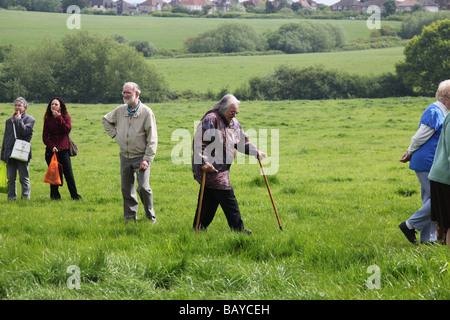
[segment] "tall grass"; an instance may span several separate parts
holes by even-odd
[[[7,202],[5,193],[0,195],[0,299],[278,299],[283,300],[340,299],[450,299],[449,250],[441,245],[412,246],[396,227],[420,207],[420,192],[402,192],[420,190],[417,178],[399,159],[415,130],[422,111],[434,99],[426,98],[372,99],[324,101],[248,102],[241,104],[239,118],[245,129],[279,129],[280,166],[277,174],[268,178],[284,231],[280,232],[258,164],[233,164],[231,178],[246,227],[254,232],[249,236],[231,232],[220,208],[208,231],[195,234],[192,228],[199,186],[193,179],[189,164],[174,165],[170,152],[179,141],[171,141],[171,133],[177,129],[186,129],[193,134],[194,124],[213,103],[168,103],[151,105],[158,123],[159,147],[151,172],[150,182],[153,189],[158,225],[144,222],[124,223],[120,188],[118,146],[104,132],[99,119],[116,105],[68,105],[73,122],[72,138],[79,144],[79,155],[71,160],[82,202],[71,201],[66,185],[62,189],[62,201],[50,201],[48,184],[42,183],[46,168],[41,133],[45,104],[31,104],[27,111],[37,119],[32,144],[34,156],[30,165],[32,189],[30,201]],[[67,285],[69,265],[80,267],[80,289],[70,289]],[[369,266],[378,265],[380,272],[380,289],[366,286]],[[4,122],[12,112],[12,104],[0,104],[0,135],[3,136]],[[137,217],[144,218],[141,207]]]

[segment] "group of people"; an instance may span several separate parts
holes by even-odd
[[[204,192],[201,203],[201,216],[199,220],[200,228],[205,230],[212,221],[219,205],[222,207],[231,230],[240,232],[251,233],[244,226],[238,204],[231,185],[229,171],[237,150],[261,159],[266,158],[265,154],[249,141],[236,117],[239,111],[240,100],[228,93],[204,115],[194,137],[192,169],[194,177],[201,185],[203,174],[205,177]],[[153,193],[149,183],[150,167],[156,155],[158,140],[156,121],[153,111],[140,100],[140,88],[135,82],[125,82],[122,93],[124,103],[102,117],[102,124],[107,134],[117,142],[120,152],[120,170],[124,217],[124,221],[136,221],[138,209],[138,194],[144,208],[145,218],[153,223],[157,223],[153,202]],[[26,113],[27,103],[24,98],[17,98],[14,104],[15,113],[11,118],[7,119],[1,153],[1,160],[7,163],[8,200],[16,200],[16,176],[18,170],[22,189],[22,199],[30,199],[29,163],[31,158],[31,151],[27,162],[10,158],[16,138],[31,142],[35,119]],[[52,98],[49,102],[45,113],[42,139],[46,147],[45,158],[48,165],[54,153],[57,155],[58,162],[62,165],[64,174],[72,199],[78,200],[82,199],[77,190],[71,164],[69,149],[69,134],[72,128],[71,120],[64,102],[61,98]],[[215,150],[211,151],[208,145],[221,141],[220,151],[227,155],[223,162],[215,157]],[[50,199],[60,199],[59,186],[50,185]],[[213,130],[215,136],[204,136],[207,130]],[[194,217],[194,227],[196,227],[198,207]],[[12,126],[16,126],[17,136],[13,134]],[[237,147],[241,144],[245,145],[243,149]]]
[[[407,150],[399,160],[404,163],[410,162],[409,168],[415,171],[421,186],[421,196],[423,204],[420,209],[409,217],[409,219],[399,224],[399,228],[411,243],[418,244],[416,233],[420,231],[420,243],[444,243],[450,247],[450,129],[450,116],[446,116],[450,109],[450,79],[441,82],[436,92],[436,101],[427,107],[421,117],[417,131],[411,139],[411,142]]]
[[[192,168],[194,179],[200,183],[199,196],[193,224],[193,228],[207,229],[214,217],[219,204],[223,210],[231,230],[247,233],[252,232],[245,229],[237,201],[230,180],[230,168],[236,154],[236,150],[263,160],[267,156],[250,142],[236,116],[239,112],[240,100],[228,93],[203,116],[194,137],[193,145]],[[399,228],[411,243],[417,244],[416,232],[420,231],[420,243],[443,242],[450,246],[450,118],[447,114],[450,109],[450,80],[445,80],[439,84],[436,94],[436,101],[427,107],[421,117],[418,130],[412,138],[410,145],[400,159],[402,163],[410,162],[410,169],[415,171],[421,185],[421,194],[423,206],[408,219],[400,224]],[[153,111],[140,100],[140,89],[136,83],[128,82],[123,85],[123,104],[102,117],[102,124],[107,134],[117,142],[120,152],[120,170],[124,217],[124,221],[137,221],[138,195],[144,207],[145,217],[153,223],[157,223],[153,202],[153,194],[149,181],[151,164],[155,157],[158,143],[156,120]],[[15,140],[20,139],[30,142],[32,138],[35,119],[26,112],[28,105],[26,100],[21,97],[14,101],[14,115],[6,121],[5,130],[1,152],[1,160],[7,163],[8,200],[16,200],[16,179],[18,171],[22,188],[22,199],[30,199],[29,163],[32,155],[30,151],[28,161],[22,161],[10,158]],[[69,134],[72,128],[71,119],[64,102],[61,98],[52,98],[49,102],[45,113],[42,139],[46,147],[45,158],[48,165],[54,153],[63,168],[63,174],[73,200],[83,199],[78,193],[72,169],[69,147]],[[60,199],[59,186],[50,185],[50,199]]]
[[[29,164],[32,157],[31,149],[28,156],[28,161],[19,160],[11,157],[16,139],[18,139],[30,142],[32,138],[35,119],[27,113],[28,103],[23,97],[19,97],[14,102],[14,112],[13,116],[6,120],[5,129],[1,151],[1,155],[0,159],[6,163],[7,173],[7,200],[14,201],[17,197],[17,190],[16,186],[17,172],[19,173],[19,179],[21,186],[21,199],[30,199],[30,189]],[[57,155],[58,162],[62,165],[64,177],[71,195],[72,199],[77,200],[83,199],[78,193],[73,174],[69,152],[69,134],[71,130],[71,118],[67,111],[64,101],[60,98],[56,97],[51,99],[48,104],[44,117],[43,132],[42,138],[46,147],[45,154],[45,159],[48,165],[54,153]],[[50,185],[50,197],[54,200],[61,199],[58,185]]]

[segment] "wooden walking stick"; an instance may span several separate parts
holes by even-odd
[[[264,171],[264,169],[260,159],[258,159],[260,165],[265,181],[267,187],[272,203],[276,216],[280,230],[283,231],[276,207],[274,202],[273,198],[269,185],[266,175]]]
[[[203,197],[205,184],[206,172],[202,170],[203,172],[202,176],[202,180],[200,196],[198,208],[196,226],[196,233],[198,233],[199,224],[200,220],[200,216],[201,212]]]

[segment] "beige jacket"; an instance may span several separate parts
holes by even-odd
[[[139,108],[134,115],[130,115],[127,109],[127,105],[123,104],[104,116],[102,119],[102,123],[106,131],[111,138],[115,138],[119,146],[121,154],[127,158],[134,158],[143,156],[143,159],[151,163],[155,156],[158,142],[156,122],[155,117],[151,109],[141,102]]]

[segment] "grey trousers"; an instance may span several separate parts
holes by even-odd
[[[434,221],[431,221],[431,200],[430,185],[430,181],[428,177],[429,172],[420,172],[416,171],[416,174],[420,182],[421,186],[421,195],[423,206],[408,219],[408,223],[420,232],[420,238],[421,242],[431,242],[436,241],[437,235],[436,227]]]
[[[120,154],[121,172],[121,187],[123,199],[124,215],[124,220],[137,220],[138,204],[137,194],[138,194],[144,207],[145,217],[150,220],[156,220],[156,218],[153,206],[153,194],[149,184],[150,170],[150,166],[145,170],[138,170],[143,157],[131,158],[127,158],[121,155]],[[137,180],[138,185],[137,190],[135,186]]]
[[[16,200],[17,196],[16,184],[17,172],[19,172],[19,180],[21,184],[21,199],[30,199],[30,190],[29,167],[29,162],[24,162],[14,159],[9,159],[7,163],[7,178],[8,190],[7,197],[9,201]]]

